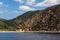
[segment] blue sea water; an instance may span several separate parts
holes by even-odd
[[[0,40],[60,40],[60,34],[47,34],[41,33],[37,32],[39,33],[35,32],[23,32],[19,33],[18,32],[14,33],[0,33]]]

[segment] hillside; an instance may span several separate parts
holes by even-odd
[[[60,5],[55,5],[57,6],[53,6],[46,9],[41,13],[35,15],[37,16],[33,17],[32,16],[32,20],[31,18],[29,22],[29,20],[27,21],[25,22],[27,23],[25,23],[28,29],[33,30],[39,31],[40,30],[53,31],[53,30],[57,31],[60,30]]]
[[[27,29],[31,31],[35,31],[44,30],[49,31],[50,30],[51,31],[56,30],[56,31],[60,30],[60,4],[58,5],[54,5],[56,6],[49,7],[44,10],[30,11],[27,12],[11,20],[2,20],[4,21],[0,20],[0,30],[9,30],[12,31],[10,30],[15,31],[20,29],[24,30],[28,30]],[[4,26],[3,27],[3,25],[4,25]]]

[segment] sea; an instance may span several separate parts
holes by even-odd
[[[9,33],[3,32],[1,32],[0,35],[0,40],[60,40],[60,34],[54,33],[46,33],[34,32],[15,32],[11,33],[7,32]]]

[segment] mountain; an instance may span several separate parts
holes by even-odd
[[[39,12],[35,11],[34,11],[36,14],[30,18],[27,19],[24,23],[25,24],[21,23],[25,26],[24,27],[23,29],[36,30],[51,30],[49,31],[54,30],[58,30],[56,31],[60,30],[60,4],[58,5],[47,8],[46,9],[41,11],[40,9]]]
[[[32,26],[28,28],[31,28],[32,30],[36,30],[37,32],[38,30],[47,30],[48,31],[49,30],[49,31],[57,30],[57,31],[60,30],[60,5],[53,6],[46,9],[42,13],[37,14],[35,17],[32,18],[32,19],[30,20],[30,23],[27,21],[27,23],[29,26]],[[35,19],[34,18],[35,18]],[[35,21],[34,21],[35,20]],[[33,21],[33,22],[32,22]],[[28,23],[29,23],[29,24]],[[35,23],[35,24],[34,24]]]
[[[58,30],[56,31],[60,30],[60,4],[58,5],[54,5],[56,6],[49,7],[43,10],[31,11],[29,11],[15,18],[10,20],[0,19],[0,30],[4,30],[15,31],[20,29],[24,30],[28,30],[27,29],[31,31],[33,31],[46,30],[46,31],[51,30],[49,31]]]
[[[26,21],[28,19],[32,18],[32,16],[33,16],[37,14],[40,12],[40,10],[37,11],[29,11],[15,18],[11,21],[17,20],[21,22],[23,22]],[[42,11],[42,10],[41,11]]]

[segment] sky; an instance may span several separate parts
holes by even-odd
[[[48,7],[60,4],[60,0],[0,0],[0,18],[8,19],[12,19],[17,17],[17,16],[21,15],[26,12],[29,11],[42,10]]]

